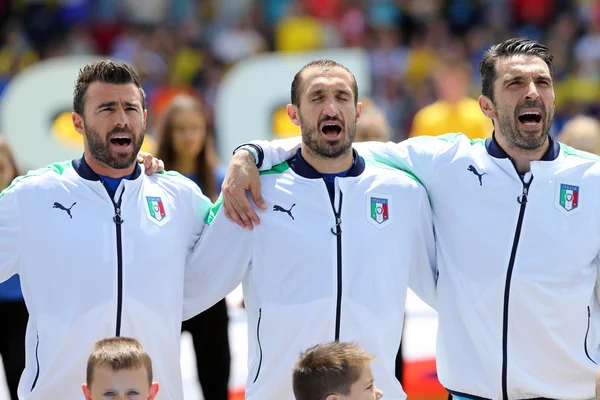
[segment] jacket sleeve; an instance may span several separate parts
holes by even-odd
[[[272,167],[288,160],[295,155],[301,144],[301,137],[294,137],[292,138],[275,140],[273,141],[253,141],[250,143],[257,146],[263,151],[259,154],[259,158],[260,171],[264,171],[272,169]]]
[[[239,226],[228,219],[221,208],[222,201],[219,199],[206,218],[205,227],[191,254],[187,257],[184,285],[184,295],[183,320],[188,319],[209,308],[234,290],[241,282],[249,266],[251,259],[251,246],[252,232]]]
[[[18,272],[20,260],[20,245],[21,231],[17,194],[14,187],[10,187],[0,194],[0,282],[5,281]]]
[[[213,206],[211,200],[205,195],[203,193],[199,186],[190,181],[192,188],[192,194],[193,214],[194,218],[192,242],[188,244],[188,253],[192,252],[205,227],[205,222]]]
[[[355,143],[354,146],[360,155],[385,164],[394,168],[408,172],[414,175],[424,184],[434,178],[434,164],[440,151],[451,143],[442,136],[434,137],[428,136],[415,137],[399,143],[391,142],[371,142]],[[271,169],[275,165],[284,162],[292,157],[300,147],[301,139],[296,137],[287,139],[268,141],[255,141],[251,142],[262,150],[260,155],[262,163],[260,169],[262,171]]]
[[[364,142],[353,144],[357,152],[367,160],[373,160],[389,166],[409,173],[416,177],[428,190],[432,182],[435,178],[435,170],[436,162],[440,153],[446,148],[452,145],[452,140],[445,140],[445,136],[422,136],[405,140],[399,143],[389,142]]]
[[[420,187],[420,198],[417,213],[418,217],[415,230],[413,236],[413,259],[411,260],[409,276],[409,288],[431,307],[436,309],[437,298],[436,293],[436,286],[438,273],[436,259],[436,244],[431,210],[426,192],[423,188]]]

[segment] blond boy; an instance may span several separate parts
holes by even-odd
[[[99,400],[109,398],[113,400],[154,400],[159,389],[159,384],[153,381],[152,362],[150,356],[139,342],[135,339],[123,337],[115,337],[101,340],[95,344],[94,349],[88,360],[87,369],[87,378],[82,387],[86,400]]]

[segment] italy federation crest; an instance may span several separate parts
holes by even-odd
[[[376,197],[370,196],[370,214],[371,220],[380,225],[386,223],[389,219],[389,209],[390,203],[388,198],[380,197]]]
[[[578,207],[579,195],[579,186],[570,185],[566,184],[561,184],[560,187],[559,204],[568,212],[572,211]]]
[[[578,213],[581,209],[581,196],[579,182],[564,183],[564,182],[556,182],[556,194],[555,207],[564,215],[570,216]]]
[[[160,223],[166,216],[165,209],[161,197],[156,197],[146,196],[147,203],[148,205],[149,217]]]

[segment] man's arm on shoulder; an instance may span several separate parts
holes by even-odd
[[[0,282],[5,281],[18,272],[18,268],[20,260],[21,229],[17,195],[14,187],[10,187],[0,194]]]
[[[437,301],[436,290],[437,277],[438,273],[436,258],[436,246],[431,209],[426,191],[421,187],[419,187],[420,195],[419,203],[417,209],[418,217],[413,234],[413,255],[410,266],[409,287],[425,302],[435,310]]]
[[[206,225],[199,240],[187,260],[184,287],[184,300],[183,319],[188,319],[212,306],[231,292],[240,284],[250,264],[252,248],[251,244],[252,232],[242,228],[231,221],[225,216],[219,199],[206,218]]]
[[[259,171],[266,171],[271,169],[275,166],[288,160],[295,155],[301,144],[301,136],[270,141],[252,141],[251,144],[258,147],[261,151],[257,165],[260,165]]]
[[[446,136],[435,137],[433,136],[420,136],[405,140],[399,143],[391,142],[365,142],[355,143],[354,146],[359,154],[367,159],[371,159],[394,168],[409,172],[414,175],[428,188],[428,184],[435,178],[435,166],[438,155],[444,147],[448,147],[449,141],[445,140]]]

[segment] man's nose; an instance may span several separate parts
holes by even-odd
[[[527,86],[526,99],[531,100],[536,100],[539,96],[539,95],[535,82],[529,82],[531,83]]]
[[[128,124],[128,118],[126,113],[124,109],[120,108],[115,112],[114,118],[115,118],[114,122],[116,126],[123,127],[127,126]]]
[[[326,110],[325,108],[325,113],[329,116],[335,116],[339,114],[339,108],[336,103],[334,99],[333,98],[329,100],[328,99]]]

